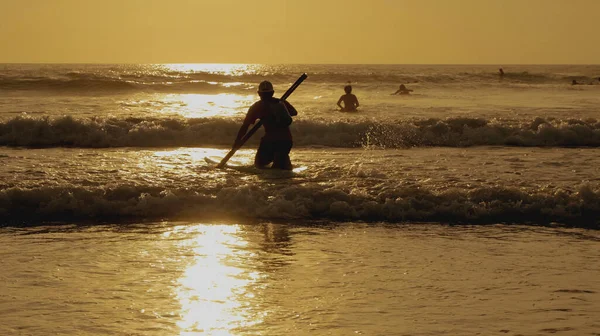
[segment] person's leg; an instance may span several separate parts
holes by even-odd
[[[275,148],[273,142],[261,140],[259,147],[256,153],[254,163],[255,167],[260,168],[264,168],[271,163],[274,159]]]
[[[293,145],[292,141],[281,141],[276,144],[276,149],[274,153],[273,163],[272,168],[277,169],[288,170],[292,170],[293,168],[289,155],[290,152]]]

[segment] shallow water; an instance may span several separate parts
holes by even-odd
[[[337,225],[311,226],[263,223],[259,224],[162,223],[134,225],[67,226],[20,228],[3,228],[0,232],[0,255],[3,261],[0,292],[0,335],[90,334],[133,335],[297,335],[316,334],[345,335],[354,334],[377,335],[496,335],[598,335],[600,308],[600,253],[598,232],[574,229],[510,226],[379,225],[344,223]]]

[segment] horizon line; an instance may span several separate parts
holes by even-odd
[[[0,64],[6,65],[9,64],[37,64],[42,65],[57,64],[66,65],[70,64],[77,65],[149,65],[194,64],[223,64],[256,65],[394,65],[417,66],[433,65],[444,66],[466,66],[470,65],[493,66],[511,66],[534,65],[555,65],[600,66],[600,63],[255,63],[251,62],[247,63],[231,62],[165,62],[161,63],[151,62],[0,62]]]

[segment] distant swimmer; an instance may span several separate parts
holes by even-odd
[[[581,83],[578,83],[574,78],[572,81],[572,85],[578,85]]]
[[[395,95],[399,94],[404,95],[410,94],[413,90],[409,89],[403,84],[402,83],[399,87],[399,89],[394,93],[391,95]]]
[[[505,73],[504,74],[503,68],[499,68],[499,72],[498,70],[500,78],[503,78]]]
[[[357,98],[354,94],[350,93],[352,92],[352,87],[351,85],[347,85],[343,88],[346,94],[341,96],[338,101],[337,104],[343,112],[355,112],[359,106],[359,103]],[[343,102],[344,106],[341,105],[341,102]]]

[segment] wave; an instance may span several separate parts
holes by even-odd
[[[71,221],[128,221],[189,219],[202,220],[232,220],[249,219],[266,220],[355,221],[399,223],[404,222],[430,222],[480,224],[509,223],[518,224],[539,223],[543,224],[558,223],[568,226],[579,226],[600,229],[600,191],[585,185],[580,186],[578,191],[552,190],[543,189],[530,191],[512,188],[490,187],[471,190],[450,189],[440,193],[417,186],[409,188],[387,187],[367,193],[323,186],[317,184],[280,187],[259,187],[249,184],[234,187],[226,185],[209,188],[170,189],[158,186],[128,185],[89,188],[79,187],[67,187],[9,188],[0,190],[0,214],[4,220],[0,225],[12,225],[26,222]]]
[[[238,92],[251,89],[251,85],[243,85],[243,83],[225,83],[209,82],[201,80],[183,80],[173,81],[163,78],[158,79],[155,81],[139,81],[124,79],[107,77],[85,76],[81,78],[0,78],[0,90],[23,91],[46,91],[55,93],[84,92],[120,93],[125,92],[158,92],[211,93]]]
[[[299,73],[281,70],[271,72],[243,73],[236,75],[202,72],[183,72],[125,73],[64,72],[45,76],[23,75],[0,75],[0,90],[21,91],[80,92],[93,92],[114,93],[135,91],[150,92],[239,92],[245,90],[254,90],[255,85],[267,77],[275,83],[293,83]],[[498,83],[498,75],[492,72],[425,73],[407,73],[403,71],[385,71],[381,70],[375,71],[347,72],[321,71],[309,74],[309,83],[333,85],[350,82],[357,84],[381,84],[416,83],[448,85],[459,84],[471,84],[481,85]],[[574,79],[582,83],[597,82],[597,77],[580,75],[565,75],[546,73],[513,72],[505,74],[502,84],[568,84]]]
[[[353,121],[297,120],[291,125],[295,146],[320,146],[350,148],[362,147],[385,148],[395,148],[433,146],[456,147],[483,146],[600,147],[600,122],[595,119],[571,119],[537,118],[531,121],[509,121],[500,119],[462,118],[449,118],[443,119],[432,118],[391,122]],[[17,117],[0,123],[0,146],[23,147],[71,147],[94,148],[123,147],[183,147],[230,146],[240,126],[240,120],[219,118],[203,118],[193,119],[171,118],[77,118],[67,116],[58,118],[42,117]],[[250,140],[249,145],[256,145],[260,137],[256,136]]]

